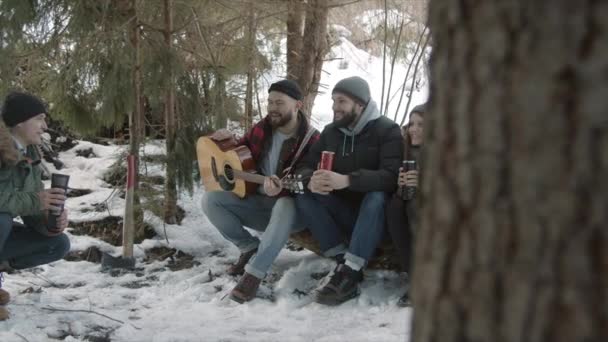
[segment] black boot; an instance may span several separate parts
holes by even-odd
[[[343,253],[339,254],[338,254],[333,257],[332,258],[336,261],[338,265],[346,263],[345,262],[345,254]]]
[[[337,265],[345,264],[346,261],[344,252],[340,254],[338,254],[332,258],[336,261]],[[358,275],[358,281],[361,282],[363,281],[363,273],[360,269],[360,271],[356,271]]]
[[[410,307],[411,305],[410,297],[409,296],[409,292],[405,292],[399,299],[397,303],[397,306],[400,307]]]
[[[344,264],[339,264],[336,268],[328,283],[317,291],[315,301],[321,304],[333,306],[338,305],[358,296],[360,292],[358,285],[362,280],[362,272],[353,270]]]

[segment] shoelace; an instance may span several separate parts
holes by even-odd
[[[245,275],[240,284],[241,286],[239,287],[244,288],[249,288],[254,286],[257,282],[257,278],[253,277],[255,276]]]
[[[342,267],[336,270],[336,271],[330,279],[329,284],[331,284],[335,286],[337,286],[342,283],[343,279],[346,277],[347,271]]]

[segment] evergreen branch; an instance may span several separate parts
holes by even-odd
[[[195,9],[191,6],[191,10],[195,18],[195,24],[198,33],[208,51],[210,55],[212,60],[213,66],[217,67],[217,61],[210,46],[208,41],[207,40],[205,35],[204,35],[200,26],[200,21]]]

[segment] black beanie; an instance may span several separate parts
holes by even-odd
[[[282,80],[272,84],[267,92],[276,91],[281,92],[295,99],[295,100],[302,101],[303,97],[301,89],[295,81],[287,79]]]
[[[354,100],[364,105],[367,105],[371,98],[369,85],[365,80],[357,76],[346,78],[337,83],[333,89],[332,94],[336,93],[342,93],[350,97]]]
[[[43,102],[35,96],[26,93],[18,92],[12,92],[7,95],[3,104],[1,114],[4,121],[7,127],[13,127],[16,125],[42,113],[47,113],[47,110]]]

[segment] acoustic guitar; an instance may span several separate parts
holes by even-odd
[[[256,172],[256,166],[250,150],[245,146],[236,146],[233,139],[229,139],[217,141],[205,136],[199,138],[197,142],[197,156],[201,178],[206,191],[231,191],[241,198],[256,191],[258,185],[264,184],[265,176],[261,175]],[[299,193],[304,193],[302,178],[290,175],[281,179],[282,188],[292,192]]]

